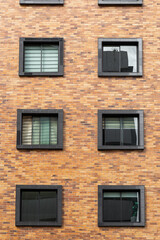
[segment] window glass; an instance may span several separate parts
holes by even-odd
[[[43,221],[56,221],[57,215],[57,192],[55,191],[38,191],[34,190],[30,191],[26,190],[23,190],[21,194],[22,194],[21,201],[21,221],[27,222],[32,221],[30,222]]]
[[[121,45],[123,46],[104,46],[103,49],[103,54],[102,67],[104,72],[138,72],[137,65],[137,46],[132,46],[126,45],[128,46]]]
[[[121,130],[120,122],[120,118],[115,118],[117,117],[111,118],[107,117],[106,119],[105,117],[104,124],[103,134],[104,136],[104,145],[120,145],[120,128]]]
[[[40,203],[39,210],[39,220],[42,221],[56,221],[57,213],[57,196],[56,191],[40,191],[40,200],[39,205]]]
[[[103,144],[106,145],[127,145],[132,146],[138,145],[138,117],[104,117],[103,120]]]
[[[123,192],[114,192],[104,191],[103,196],[103,221],[114,222],[139,222],[139,192],[135,191],[130,191],[132,192],[127,191]]]
[[[49,44],[43,43],[44,44],[35,43],[33,44],[25,44],[24,49],[24,71],[27,72],[58,72],[58,45]]]
[[[58,119],[55,115],[55,117],[46,117],[28,116],[23,116],[23,118],[22,125],[23,123],[22,130],[22,144],[25,145],[42,145],[57,144],[57,135]]]
[[[137,69],[137,46],[122,46],[120,47],[121,51],[121,72],[138,72]]]
[[[34,191],[22,191],[21,204],[21,221],[26,221],[24,222],[33,221],[38,221],[38,192]]]
[[[138,118],[136,117],[124,117],[122,123],[123,121],[123,127],[122,125],[123,131],[123,145],[138,145]]]

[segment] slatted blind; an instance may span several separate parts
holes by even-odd
[[[58,72],[58,58],[59,60],[58,51],[58,45],[43,43],[37,43],[35,44],[26,44],[24,47],[24,71],[27,72]]]
[[[42,117],[33,116],[29,115],[31,116],[23,116],[23,120],[22,125],[23,123],[22,130],[22,144],[25,145],[48,145],[52,145],[57,144],[57,126],[58,118],[53,116],[51,118],[50,116]]]

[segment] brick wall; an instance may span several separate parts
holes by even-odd
[[[16,240],[21,239],[30,240],[49,239],[60,240],[87,240],[91,239],[104,240],[158,240],[160,233],[160,144],[159,138],[160,127],[160,92],[159,88],[160,74],[159,62],[160,56],[160,37],[159,32],[160,10],[158,1],[144,0],[143,6],[134,7],[128,6],[114,6],[98,7],[98,0],[87,1],[83,0],[65,0],[64,6],[20,6],[18,0],[1,0],[0,21],[1,26],[0,37],[0,82],[1,106],[0,110],[1,118],[0,122],[1,150],[0,168],[1,172],[0,203],[0,240]],[[15,184],[58,184],[63,185],[63,226],[59,228],[53,227],[15,227]],[[145,185],[146,191],[146,227],[142,228],[109,227],[99,228],[97,224],[98,212],[98,197],[97,193],[98,185],[110,185]],[[145,129],[145,150],[135,151],[109,151],[101,152],[97,150],[97,109],[144,109]],[[40,108],[44,109],[55,108],[64,110],[64,151],[33,150],[16,150],[16,114],[18,108],[27,109],[35,109]],[[63,37],[65,41],[64,46],[64,77],[18,77],[19,59],[19,37]],[[143,66],[144,70],[143,77],[123,77],[97,78],[98,64],[98,48],[97,41],[98,37],[115,38],[143,38]]]

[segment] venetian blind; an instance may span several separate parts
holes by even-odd
[[[27,72],[58,72],[58,45],[44,43],[36,44],[26,44],[24,48],[24,53],[25,51],[24,58],[24,71]]]
[[[45,144],[49,145],[50,144],[52,145],[57,144],[57,122],[58,118],[56,117],[47,117],[27,116],[23,116],[22,137],[22,144],[25,145],[41,145]]]

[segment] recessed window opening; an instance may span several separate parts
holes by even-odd
[[[51,116],[23,115],[22,132],[22,144],[25,145],[47,145],[51,144],[52,145],[57,144],[57,136],[58,120],[58,116]]]
[[[140,196],[139,191],[104,191],[103,194],[103,221],[106,222],[132,222],[130,223],[140,222],[139,206],[140,204]]]
[[[39,190],[41,191],[35,190],[22,190],[21,193],[21,210],[20,221],[25,222],[52,222],[57,221],[57,191],[55,190]]]
[[[106,145],[113,145],[138,146],[139,144],[139,128],[138,123],[139,121],[138,116],[110,116],[104,115],[102,120],[103,122],[103,144]]]
[[[48,72],[58,72],[59,54],[59,48],[58,44],[40,43],[32,43],[34,44],[29,43],[25,43],[24,48],[24,72]]]
[[[103,51],[102,68],[103,72],[137,72],[139,71],[138,66],[138,56],[137,58],[138,52],[138,46],[135,42],[135,44],[127,44],[125,43],[120,45],[111,43],[113,44],[109,45],[111,44],[104,44],[103,47]]]

